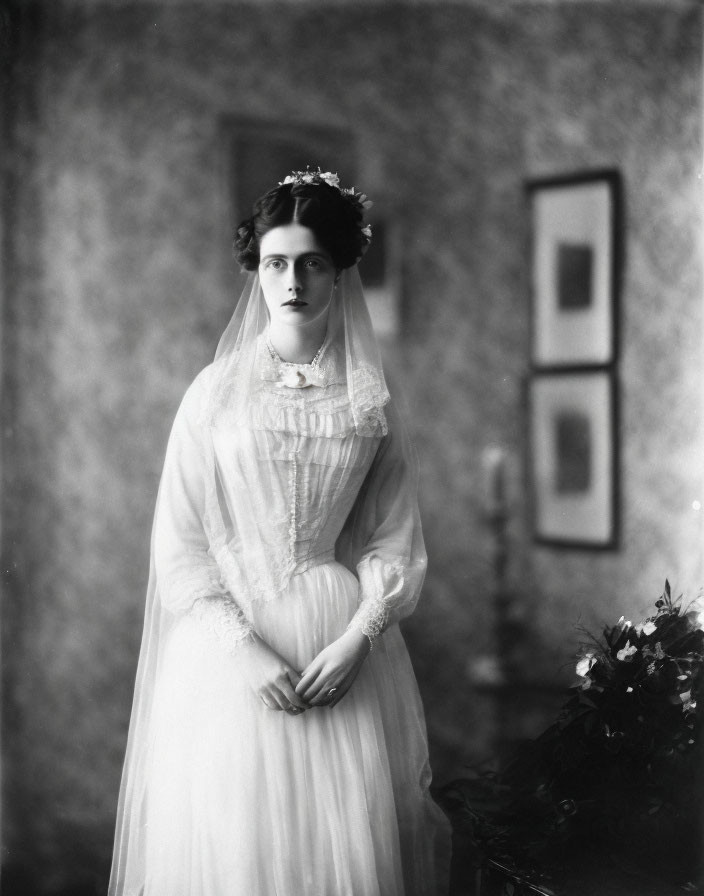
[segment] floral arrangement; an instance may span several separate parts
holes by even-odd
[[[609,749],[647,755],[650,762],[667,760],[676,752],[689,753],[695,745],[696,698],[704,653],[704,634],[701,616],[694,607],[683,610],[680,597],[674,601],[667,581],[663,594],[655,603],[656,612],[637,625],[621,618],[615,626],[605,629],[603,642],[592,638],[583,648],[576,669],[579,680],[575,696],[562,713],[567,720],[586,715],[591,721],[591,727]]]
[[[445,805],[482,855],[542,880],[542,871],[568,846],[601,843],[611,850],[619,847],[646,855],[664,851],[683,865],[695,865],[699,848],[698,841],[702,757],[697,699],[703,689],[704,635],[701,615],[694,604],[684,608],[681,597],[673,599],[668,581],[652,615],[636,625],[622,617],[615,626],[605,628],[601,638],[586,635],[576,663],[577,679],[556,722],[535,740],[523,746],[501,773],[476,774],[452,783],[444,792]]]

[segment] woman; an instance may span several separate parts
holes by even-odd
[[[340,187],[335,174],[297,171],[260,199],[236,236],[237,257],[251,278],[215,357],[186,393],[171,432],[156,510],[146,622],[121,793],[110,893],[139,896],[410,896],[441,893],[448,839],[445,820],[428,795],[429,773],[423,711],[406,649],[396,622],[413,610],[424,577],[425,554],[417,509],[413,457],[389,396],[355,266],[372,236],[362,217],[366,196]]]

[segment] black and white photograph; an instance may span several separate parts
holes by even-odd
[[[0,0],[0,892],[7,896],[704,896],[704,4],[699,0]]]

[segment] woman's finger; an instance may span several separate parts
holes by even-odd
[[[290,704],[283,694],[279,690],[272,689],[271,694],[272,699],[276,704],[275,709],[282,711],[288,711]]]
[[[336,686],[337,682],[330,673],[323,671],[309,686],[303,694],[299,693],[306,701],[310,705],[314,705],[322,700],[331,688]]]
[[[309,703],[309,692],[312,692],[316,685],[318,679],[322,674],[322,668],[317,665],[313,662],[304,672],[295,689],[297,694]]]
[[[345,695],[353,683],[355,675],[352,673],[348,673],[338,686],[334,694],[328,702],[327,704],[329,708],[333,708]]]
[[[353,668],[343,680],[338,688],[329,705],[329,708],[332,708],[343,699],[353,685],[358,673],[360,666],[358,665]]]
[[[316,681],[310,693],[306,694],[306,700],[311,705],[323,705],[332,706],[341,699],[354,681],[363,663],[359,660],[349,668],[338,669]],[[329,692],[334,688],[334,694]]]
[[[286,702],[287,704],[300,710],[304,710],[310,707],[308,704],[295,690],[289,676],[286,681],[279,685],[279,689],[282,697]]]
[[[260,699],[267,709],[272,710],[279,710],[282,708],[266,694],[259,694]]]
[[[270,707],[275,710],[288,712],[292,705],[292,703],[285,691],[285,685],[283,681],[278,678],[267,685],[264,692]],[[288,685],[290,692],[293,693],[292,689]],[[286,684],[288,684],[288,679],[286,679]]]
[[[336,693],[328,704],[328,707],[331,709],[335,707],[345,696],[349,690],[353,682],[351,680],[349,683],[343,684],[338,688]]]
[[[306,697],[308,704],[315,706],[328,705],[335,696],[344,680],[338,676],[331,678],[327,676],[317,681],[314,689],[309,696]]]
[[[288,676],[294,689],[301,680],[302,675],[297,671],[291,668],[288,671]]]

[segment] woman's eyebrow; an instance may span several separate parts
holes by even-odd
[[[285,253],[271,253],[264,256],[260,259],[263,261],[270,259],[291,259],[298,260],[312,257],[325,259],[326,258],[325,254],[317,251],[308,251],[295,256],[288,255]]]

